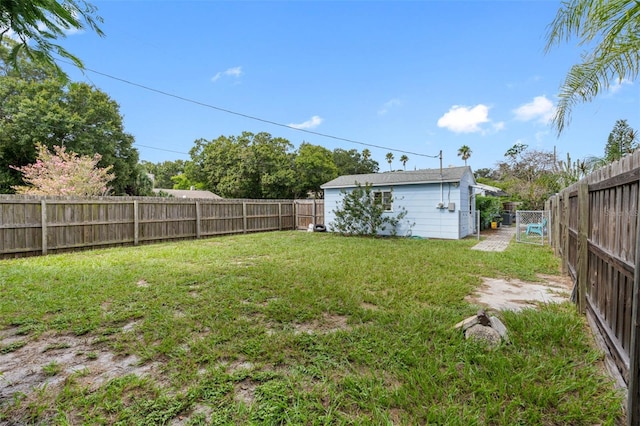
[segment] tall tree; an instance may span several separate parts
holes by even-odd
[[[600,0],[568,0],[563,2],[548,30],[546,48],[547,52],[555,45],[569,41],[574,37],[578,37],[578,44],[584,46],[592,46],[592,50],[582,53],[583,62],[571,67],[560,89],[559,100],[553,122],[559,134],[570,121],[572,107],[579,102],[590,102],[601,92],[624,79],[636,80],[640,68],[640,2],[633,0],[604,1]]]
[[[627,120],[617,120],[612,131],[609,135],[605,149],[605,160],[608,163],[618,160],[627,154],[631,153],[638,148],[637,136],[637,132],[627,124]]]
[[[505,153],[505,161],[498,163],[498,170],[496,174],[499,175],[501,183],[504,187],[505,191],[524,203],[523,209],[529,209],[536,210],[544,207],[544,203],[549,197],[560,189],[558,167],[554,152],[534,150],[529,150],[525,144],[516,144]]]
[[[379,168],[378,163],[374,160],[371,159],[371,153],[368,149],[364,149],[361,154],[355,149],[346,150],[341,148],[336,148],[333,152],[333,159],[338,171],[338,175],[347,175],[373,173],[377,172]]]
[[[4,74],[0,73],[0,192],[12,192],[11,187],[22,184],[22,175],[8,166],[23,166],[35,162],[37,153],[36,143],[41,143],[51,149],[54,145],[61,146],[80,155],[92,156],[97,153],[102,155],[99,166],[104,168],[112,165],[116,178],[111,183],[113,193],[117,195],[124,194],[138,195],[143,178],[141,168],[138,164],[138,152],[133,146],[134,138],[124,130],[118,104],[102,92],[84,83],[71,83],[51,78],[46,68],[21,57],[29,66],[27,78],[22,78],[18,70],[2,62]],[[0,60],[6,58],[7,50],[0,46]]]
[[[320,186],[338,176],[338,170],[333,160],[332,152],[324,147],[303,142],[298,149],[295,159],[295,168],[297,177],[296,194],[297,197],[306,197],[309,192],[313,192],[314,197],[318,197],[322,192]]]
[[[387,162],[389,163],[390,171],[392,171],[392,166],[391,166],[394,159],[394,156],[392,152],[388,152],[385,156]]]
[[[458,150],[457,155],[463,159],[465,163],[465,166],[467,166],[467,161],[470,157],[472,153],[472,152],[469,146],[465,145],[462,145]]]
[[[293,145],[287,139],[274,137],[264,132],[256,134],[244,132],[239,136],[222,137],[209,141],[203,139],[196,141],[196,145],[190,152],[192,160],[185,164],[185,174],[189,182],[203,183],[203,187],[225,197],[236,198],[293,198],[296,179],[294,161]]]
[[[403,165],[403,169],[406,170],[406,164],[409,160],[409,158],[408,156],[403,154],[400,158],[400,161]]]
[[[99,26],[103,19],[98,16],[96,7],[83,0],[1,0],[0,5],[0,46],[7,37],[17,41],[11,46],[10,61],[17,65],[19,56],[22,52],[32,60],[56,71],[59,75],[64,76],[63,72],[54,60],[53,53],[68,59],[81,68],[83,63],[75,56],[55,42],[59,39],[64,38],[69,31],[91,29],[100,36],[104,35]]]

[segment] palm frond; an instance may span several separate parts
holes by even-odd
[[[559,135],[570,122],[572,109],[578,102],[589,102],[601,92],[609,88],[612,81],[617,82],[624,79],[635,80],[640,72],[640,3],[636,0],[619,0],[615,1],[601,0],[570,0],[563,3],[554,20],[548,27],[546,51],[563,41],[567,41],[577,36],[580,45],[586,45],[599,40],[590,53],[583,54],[583,62],[571,67],[560,89],[559,100],[552,123]]]

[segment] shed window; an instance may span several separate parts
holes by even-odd
[[[392,191],[378,191],[373,193],[374,199],[375,204],[382,204],[384,211],[393,211],[392,200]]]

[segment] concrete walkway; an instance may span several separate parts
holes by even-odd
[[[481,236],[486,238],[471,248],[474,250],[500,252],[505,250],[515,234],[516,226],[502,226],[495,230],[487,230],[481,233]]]

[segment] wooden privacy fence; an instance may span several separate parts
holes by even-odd
[[[296,200],[295,203],[296,229],[308,229],[309,224],[324,224],[324,200]]]
[[[17,257],[101,247],[146,244],[154,242],[208,237],[218,235],[298,229],[306,229],[309,223],[323,223],[323,200],[234,200],[127,197],[106,197],[84,198],[14,196],[0,196],[0,258]]]
[[[549,199],[545,208],[551,211],[552,244],[557,254],[561,256],[563,272],[570,275],[575,285],[576,302],[581,312],[586,313],[593,329],[606,344],[615,365],[628,387],[628,423],[634,425],[640,424],[640,391],[638,333],[639,318],[638,307],[638,285],[640,277],[640,254],[638,248],[640,227],[638,223],[640,160],[640,151],[595,172]]]

